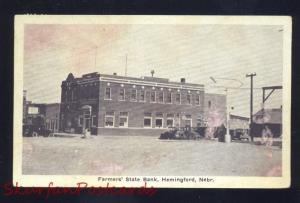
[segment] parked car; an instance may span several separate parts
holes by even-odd
[[[248,131],[246,131],[243,129],[235,129],[235,133],[232,129],[230,132],[232,141],[233,140],[237,140],[246,141],[250,141],[251,138],[250,137],[247,132]]]
[[[161,134],[159,138],[160,139],[171,139],[184,140],[195,139],[199,139],[200,137],[200,135],[194,131],[191,127],[170,127],[168,131]]]
[[[50,135],[51,131],[51,130],[46,129],[45,126],[40,126],[29,124],[25,125],[23,125],[23,136],[31,137],[42,136],[48,137]]]

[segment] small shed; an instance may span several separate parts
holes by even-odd
[[[280,137],[282,133],[282,109],[280,108],[273,109],[275,108],[271,109],[263,109],[259,110],[256,114],[253,115],[253,121],[252,132],[254,136],[259,137],[260,137],[262,133],[262,128],[263,130],[264,126],[268,126],[271,130],[272,134],[273,132],[274,137]]]

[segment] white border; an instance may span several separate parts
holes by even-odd
[[[150,184],[147,186],[175,188],[177,187],[186,188],[282,188],[286,188],[290,186],[290,146],[291,142],[290,135],[291,92],[291,29],[292,21],[291,17],[285,16],[126,16],[122,15],[116,16],[110,16],[106,15],[102,16],[84,16],[32,15],[15,15],[14,71],[14,110],[13,115],[14,121],[13,138],[13,183],[23,186],[42,186],[47,187],[49,182],[53,182],[55,186],[60,186],[77,187],[76,183],[83,181],[87,182],[91,186],[106,186],[107,182],[99,182],[96,176],[68,175],[22,175],[22,112],[23,68],[24,26],[26,24],[183,24],[187,25],[212,24],[218,24],[227,25],[231,24],[256,25],[283,25],[283,48],[284,52],[283,61],[283,135],[282,162],[282,177],[234,177],[228,176],[206,177],[213,178],[215,182],[181,183],[166,183],[162,182]],[[109,184],[118,187],[139,187],[145,183],[141,182],[127,182],[123,181],[119,182],[113,182]]]

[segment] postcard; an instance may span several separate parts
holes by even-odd
[[[286,188],[290,186],[291,104],[291,31],[292,19],[288,16],[162,16],[140,15],[133,16],[117,15],[15,15],[14,56],[14,79],[13,184],[22,186],[65,187],[133,187],[162,188]]]

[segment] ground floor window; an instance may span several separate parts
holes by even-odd
[[[46,129],[50,129],[50,126],[49,119],[46,119]]]
[[[55,119],[55,130],[54,128],[55,131],[58,130],[59,123],[57,119]]]
[[[155,125],[156,128],[162,128],[163,126],[163,113],[161,112],[156,112]]]
[[[144,127],[147,128],[151,128],[152,126],[152,114],[150,113],[145,113],[144,116]]]
[[[192,119],[191,115],[185,115],[183,121],[184,119],[184,127],[192,127]]]
[[[167,119],[166,123],[167,127],[174,127],[174,114],[167,114]]]
[[[51,125],[50,129],[53,130],[55,126],[54,127],[54,123],[55,125],[54,120],[51,120]]]
[[[105,117],[105,127],[114,127],[114,112],[106,112]]]
[[[156,118],[155,121],[155,126],[156,128],[160,128],[163,127],[163,118]]]
[[[128,112],[120,112],[119,119],[119,127],[128,127]]]

